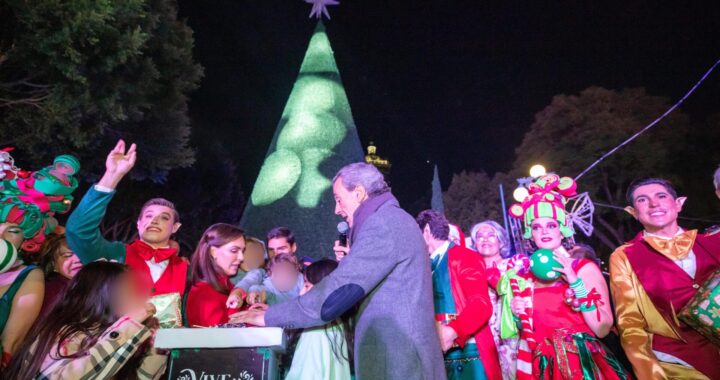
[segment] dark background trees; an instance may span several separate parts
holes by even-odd
[[[201,130],[192,131],[188,111],[189,94],[198,87],[204,70],[193,58],[194,39],[192,30],[177,17],[177,2],[172,0],[85,1],[8,0],[0,4],[0,146],[16,146],[15,161],[29,169],[45,166],[55,155],[70,152],[80,157],[83,166],[80,175],[85,181],[77,193],[77,198],[103,172],[106,153],[119,138],[138,144],[139,159],[128,180],[122,184],[103,225],[103,230],[110,239],[128,240],[132,238],[139,205],[151,197],[163,196],[173,200],[181,211],[184,225],[177,237],[186,250],[190,249],[204,228],[215,221],[238,222],[244,201],[235,163],[218,141],[206,139]]]
[[[203,68],[192,59],[193,38],[191,29],[176,18],[177,10],[175,0],[83,1],[9,0],[2,3],[2,35],[0,41],[0,144],[20,147],[18,160],[28,166],[36,166],[47,162],[59,153],[71,151],[80,157],[84,167],[83,174],[100,174],[104,160],[98,154],[121,136],[138,144],[143,156],[132,176],[136,179],[149,179],[161,183],[172,168],[191,166],[195,155],[189,144],[190,126],[187,114],[187,94],[198,86]]]
[[[462,173],[454,175],[452,182],[445,193],[445,202],[449,217],[467,229],[475,222],[488,218],[500,221],[502,217],[497,189],[497,181],[527,176],[527,170],[534,164],[540,163],[549,170],[563,175],[576,176],[598,158],[665,112],[673,103],[666,97],[650,95],[642,88],[614,90],[593,86],[575,95],[556,95],[548,106],[536,114],[535,119],[516,151],[513,167],[508,174],[498,173],[491,177],[484,173]],[[695,122],[679,108],[653,128],[605,160],[579,180],[579,191],[588,191],[596,206],[594,217],[594,233],[590,241],[605,255],[637,233],[639,225],[620,209],[626,206],[625,191],[633,179],[651,176],[665,177],[672,180],[680,193],[689,197],[684,213],[683,226],[691,228],[701,228],[720,218],[720,205],[713,192],[711,176],[720,159],[720,127],[720,116],[714,114],[706,121]],[[506,199],[511,202],[511,194],[517,184],[507,180]]]
[[[501,212],[497,185],[504,182],[507,199],[531,163],[539,162],[563,174],[575,175],[589,162],[663,112],[714,59],[718,40],[709,38],[717,28],[716,7],[703,3],[652,8],[608,3],[572,7],[541,4],[506,4],[478,6],[477,2],[461,1],[451,7],[435,2],[416,8],[414,3],[398,1],[381,8],[354,1],[332,9],[333,20],[326,23],[361,138],[376,141],[393,162],[392,184],[404,207],[416,211],[430,207],[431,162],[439,164],[447,213],[466,228],[481,218],[499,219]],[[150,196],[165,196],[176,201],[186,219],[178,239],[192,241],[208,223],[237,219],[244,199],[238,182],[249,190],[254,181],[293,82],[314,23],[306,18],[308,7],[303,1],[247,3],[227,0],[211,2],[180,0],[181,13],[198,34],[177,18],[176,0],[87,1],[7,0],[0,2],[0,146],[16,145],[15,158],[26,169],[46,164],[56,154],[71,151],[81,156],[85,186],[100,175],[105,154],[120,135],[139,144],[140,158],[131,182],[125,182],[112,207],[107,232],[123,238],[133,231],[136,207]],[[709,178],[720,159],[720,114],[716,114],[717,72],[683,105],[683,110],[619,152],[580,181],[581,189],[591,191],[597,203],[622,206],[621,192],[634,170],[672,177],[689,199],[684,215],[704,221],[684,221],[686,226],[706,225],[720,216]],[[638,226],[621,211],[598,207],[596,246],[607,252],[609,246],[627,238]],[[592,83],[611,88],[646,86],[647,91],[588,88]],[[202,73],[198,60],[209,68],[201,89],[196,92]],[[520,141],[525,133],[551,148]],[[197,194],[221,199],[217,204],[197,198]],[[188,97],[195,96],[188,113]]]

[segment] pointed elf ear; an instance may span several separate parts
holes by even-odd
[[[687,197],[677,197],[675,201],[677,206],[681,208],[683,206],[687,199]]]
[[[634,207],[630,206],[628,206],[624,208],[625,211],[633,217],[637,219],[637,213]]]

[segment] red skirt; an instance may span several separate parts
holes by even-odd
[[[539,342],[533,354],[533,377],[537,379],[567,380],[576,379],[632,379],[632,377],[601,341],[588,332],[571,329],[557,329],[551,338],[547,338],[543,341]]]

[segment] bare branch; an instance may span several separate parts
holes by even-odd
[[[612,225],[599,214],[597,214],[595,219],[615,238],[616,242],[616,246],[622,244],[624,240],[623,236],[619,233],[618,229]]]
[[[612,250],[614,250],[618,245],[613,243],[611,239],[604,233],[598,229],[593,230],[593,235],[597,237],[603,244]]]

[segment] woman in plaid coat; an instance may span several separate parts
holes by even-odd
[[[155,308],[142,297],[135,282],[124,265],[110,262],[94,262],[85,266],[72,281],[65,296],[49,314],[53,316],[37,326],[14,357],[3,377],[9,379],[158,379],[164,372],[167,357],[152,348],[152,341],[159,322],[154,318]]]

